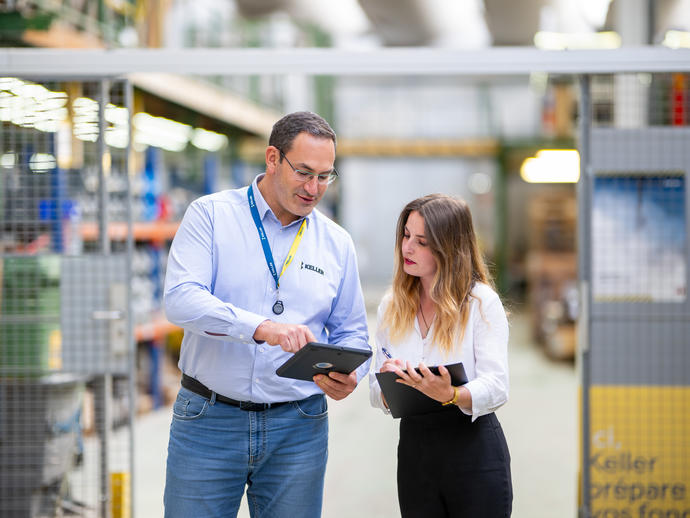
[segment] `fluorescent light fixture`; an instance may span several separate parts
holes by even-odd
[[[63,123],[67,122],[69,114],[67,107],[68,97],[65,92],[52,91],[39,84],[31,83],[13,77],[0,77],[0,121],[9,121],[16,125],[46,132],[57,132]],[[136,150],[143,150],[148,145],[176,152],[183,151],[191,140],[194,146],[214,153],[227,145],[229,139],[225,135],[200,128],[194,129],[190,126],[162,117],[158,117],[142,112],[133,117],[134,143]],[[72,101],[72,132],[74,137],[83,141],[97,142],[99,134],[99,103],[87,97],[79,97]],[[129,113],[127,108],[109,103],[105,109],[104,117],[108,124],[105,134],[106,145],[125,149],[129,140]],[[37,153],[32,160],[36,164],[35,170],[42,171],[52,167],[43,168],[44,156]]]
[[[668,30],[665,35],[662,45],[666,46],[673,49],[684,48],[690,48],[690,32],[685,31],[673,30]]]
[[[228,143],[228,139],[226,135],[200,128],[196,128],[193,132],[191,141],[194,146],[200,149],[209,151],[210,152],[214,152],[218,151]]]
[[[580,172],[580,165],[579,154],[577,150],[561,149],[545,149],[537,152],[535,157],[527,158],[523,163],[520,170],[520,174],[523,180],[529,183],[575,183],[579,180]]]
[[[127,128],[115,127],[111,127],[106,130],[105,139],[106,143],[108,146],[122,149],[126,148],[128,144],[129,134]]]
[[[474,173],[469,177],[468,182],[468,186],[471,192],[479,195],[486,194],[490,192],[492,187],[492,181],[491,176],[485,173]]]
[[[37,100],[43,100],[47,99],[51,96],[51,92],[43,86],[38,84],[28,83],[24,83],[18,88],[13,89],[13,92],[17,95],[21,97],[31,97]]]
[[[32,171],[39,173],[43,173],[51,170],[55,168],[57,163],[55,158],[52,154],[42,153],[35,153],[30,157],[29,166]]]
[[[68,111],[66,107],[61,107],[56,109],[52,109],[44,112],[39,112],[34,122],[34,126],[37,130],[54,133],[58,131],[60,123],[68,119]]]
[[[589,49],[615,49],[621,47],[621,39],[620,35],[612,31],[605,31],[593,33],[563,33],[543,31],[538,31],[534,37],[534,43],[537,48],[544,50]]]
[[[88,120],[98,120],[98,103],[92,99],[85,97],[78,97],[73,102],[73,108],[76,115],[88,118]]]
[[[0,121],[11,121],[12,119],[13,106],[14,106],[18,98],[14,96],[10,93],[5,91],[0,91]]]
[[[105,111],[105,119],[109,122],[115,125],[127,125],[129,122],[129,116],[128,111],[126,107],[121,107],[111,104],[107,104]]]
[[[184,150],[189,140],[192,131],[192,127],[163,117],[155,117],[143,112],[134,115],[133,122],[135,130],[134,135],[134,142],[140,148],[147,145],[161,148],[167,150],[177,152]]]
[[[96,142],[98,138],[99,131],[98,124],[98,103],[90,98],[80,97],[73,101],[73,133],[75,137],[83,141]]]
[[[0,90],[7,91],[11,91],[16,88],[24,82],[19,79],[12,77],[0,77]]]
[[[118,106],[111,104],[107,104],[105,111],[105,119],[113,126],[106,128],[105,141],[108,146],[124,149],[127,145],[129,140],[129,112],[127,108]]]
[[[28,128],[32,127],[45,132],[55,132],[60,122],[67,118],[67,111],[65,107],[68,95],[64,92],[52,91],[39,84],[29,83],[16,78],[2,77],[0,81],[0,120],[10,121],[16,125]]]
[[[13,168],[16,162],[16,157],[14,153],[4,153],[0,158],[0,166],[4,168]]]

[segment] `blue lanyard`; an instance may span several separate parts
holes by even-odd
[[[300,242],[306,226],[306,218],[303,220],[299,230],[292,244],[289,252],[281,271],[280,275],[278,274],[270,247],[254,198],[252,185],[250,185],[247,192],[248,196],[249,205],[253,219],[259,235],[264,254],[269,270],[275,281],[277,290],[279,287],[279,280],[293,259]]]

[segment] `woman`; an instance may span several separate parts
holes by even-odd
[[[403,517],[509,517],[512,509],[512,489],[509,452],[500,424],[493,412],[508,400],[507,344],[508,324],[502,304],[492,287],[488,272],[477,245],[469,208],[463,201],[440,194],[431,194],[410,202],[403,210],[397,224],[395,268],[392,287],[380,304],[378,312],[376,372],[394,371],[403,383],[442,403],[446,408],[441,412],[401,418],[397,478],[400,509]],[[442,364],[463,363],[469,382],[462,386],[452,386],[449,372]],[[388,410],[375,376],[370,374],[371,405]],[[439,376],[430,372],[427,365],[439,365]]]

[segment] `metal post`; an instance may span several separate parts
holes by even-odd
[[[98,151],[99,165],[98,163],[99,181],[99,228],[100,250],[103,255],[110,255],[110,243],[108,233],[108,194],[107,183],[110,171],[110,156],[106,146],[105,137],[105,132],[107,127],[105,119],[105,113],[106,107],[109,101],[109,80],[101,80],[99,83],[99,111],[98,115],[99,119]]]
[[[100,426],[99,434],[100,442],[100,500],[101,505],[100,516],[104,518],[109,518],[111,509],[109,454],[112,430],[112,393],[113,385],[112,374],[106,370],[96,384],[95,404],[100,408],[100,412],[96,412]],[[110,244],[108,232],[108,192],[107,185],[110,169],[110,156],[106,148],[105,135],[106,129],[105,110],[109,100],[109,90],[110,82],[106,79],[99,81],[99,105],[98,164],[99,178],[99,233],[101,253],[105,256],[110,255]],[[108,341],[106,354],[106,358],[111,358],[110,345]]]
[[[583,75],[579,77],[580,88],[579,127],[580,177],[577,187],[578,215],[578,261],[580,296],[580,308],[578,320],[578,356],[581,381],[581,453],[581,486],[582,502],[579,511],[579,518],[587,518],[591,517],[590,494],[590,472],[589,468],[590,448],[590,403],[589,399],[590,377],[590,346],[589,327],[591,320],[591,212],[592,172],[590,166],[590,142],[591,116],[590,75]]]
[[[131,282],[127,282],[127,306],[126,310],[127,326],[127,335],[129,339],[128,366],[129,378],[128,382],[129,414],[129,452],[130,460],[129,464],[130,474],[130,512],[132,517],[136,518],[134,507],[136,485],[135,480],[134,463],[135,455],[134,424],[136,413],[136,397],[137,393],[135,380],[136,366],[136,345],[134,335],[134,328],[132,306],[132,289]],[[123,82],[124,94],[124,102],[128,115],[128,138],[124,163],[126,182],[125,186],[126,194],[125,207],[127,224],[126,259],[127,279],[133,279],[132,264],[134,248],[132,214],[131,179],[131,159],[133,135],[132,128],[133,106],[133,88],[130,81],[126,80]]]

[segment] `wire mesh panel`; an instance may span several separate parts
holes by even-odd
[[[690,211],[687,178],[690,167],[690,136],[687,74],[633,74],[591,78],[591,122],[587,140],[586,170],[591,173],[588,193],[592,209],[587,246],[590,253],[590,303],[589,326],[590,348],[585,366],[589,376],[585,439],[585,506],[589,516],[626,517],[690,517],[690,311],[687,295],[690,256],[687,231]]]
[[[140,78],[133,135],[130,139],[131,102],[124,82],[78,81],[39,84],[14,78],[0,79],[0,233],[0,516],[128,516],[132,497],[132,437],[134,360],[132,335],[149,349],[148,362],[155,364],[170,329],[149,318],[160,306],[166,247],[190,201],[198,195],[248,184],[263,168],[266,125],[252,125],[189,100],[203,95],[181,95],[189,85],[165,76],[166,88]],[[621,74],[590,77],[584,139],[580,141],[590,212],[576,215],[587,223],[583,247],[590,261],[585,321],[589,326],[584,393],[583,516],[689,518],[689,404],[688,201],[687,171],[689,167],[688,74]],[[397,76],[387,72],[315,77],[314,99],[305,99],[309,78],[292,65],[283,106],[311,105],[334,124],[339,136],[337,169],[342,173],[319,207],[346,227],[356,243],[363,284],[389,283],[396,216],[406,201],[436,190],[467,199],[485,251],[505,274],[509,256],[521,246],[515,284],[532,283],[539,330],[552,355],[571,358],[576,346],[570,332],[579,309],[572,290],[576,271],[574,191],[571,185],[555,189],[538,184],[552,181],[564,163],[545,160],[548,176],[527,181],[519,164],[574,143],[575,100],[568,75],[491,79],[491,69],[479,82],[458,72]],[[269,67],[263,77],[280,85],[275,68]],[[133,140],[135,168],[128,165],[128,141]],[[197,83],[190,91],[210,94],[208,87]],[[261,119],[276,121],[279,113],[266,113]]]
[[[129,511],[128,487],[132,464],[132,345],[129,313],[129,254],[126,246],[110,238],[109,221],[126,225],[129,218],[129,190],[127,170],[128,118],[125,83],[101,81],[39,84],[16,78],[1,78],[0,83],[0,139],[2,146],[0,169],[0,280],[0,517],[81,516],[126,516]]]

